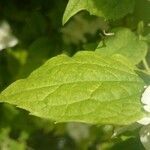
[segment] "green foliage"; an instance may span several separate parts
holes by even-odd
[[[100,43],[97,48],[96,51],[101,53],[105,55],[121,54],[129,59],[130,59],[133,64],[137,64],[142,61],[145,57],[147,53],[148,47],[146,42],[141,40],[132,32],[129,29],[125,28],[116,28],[118,29],[114,29],[111,31],[115,34],[110,37],[106,37],[108,38],[104,41],[104,46],[103,44],[102,46],[103,42],[100,42]]]
[[[103,57],[100,55],[93,52],[81,52],[70,58],[64,55],[61,55],[49,60],[41,67],[37,70],[32,73],[27,79],[21,80],[14,83],[9,87],[1,93],[0,99],[4,102],[16,105],[18,107],[23,108],[31,112],[30,113],[39,117],[55,120],[56,122],[77,121],[89,123],[112,124],[129,124],[141,118],[142,114],[141,110],[140,97],[144,85],[142,81],[134,72],[133,68],[121,57]],[[132,111],[134,108],[134,113]]]
[[[114,19],[112,20],[118,19],[122,17],[123,17],[129,13],[133,12],[135,1],[133,0],[110,0],[81,0],[69,0],[68,4],[63,17],[63,24],[65,24],[71,17],[77,13],[82,10],[86,10],[89,11],[90,14],[106,18],[107,19]]]
[[[19,138],[18,141],[16,141],[10,138],[9,135],[9,129],[5,128],[7,129],[2,129],[0,132],[1,132],[0,135],[0,149],[3,150],[26,150],[27,148],[25,141],[26,135],[25,136],[22,132],[22,134]]]
[[[150,117],[144,110],[141,101],[141,97],[144,90],[144,86],[150,84],[150,0],[55,0],[33,0],[27,1],[11,0],[0,0],[0,7],[1,12],[0,21],[0,115],[0,149],[7,150],[74,150],[149,150],[149,125],[143,127],[136,122],[144,116]]]

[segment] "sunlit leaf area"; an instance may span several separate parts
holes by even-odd
[[[150,150],[150,0],[44,0],[0,0],[0,150]]]

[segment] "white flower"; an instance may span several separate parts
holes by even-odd
[[[146,125],[150,124],[150,118],[149,117],[145,117],[136,122],[140,123],[138,124]]]
[[[150,86],[146,87],[146,88],[143,94],[142,95],[141,102],[144,104],[143,107],[146,113],[145,117],[144,117],[138,121],[137,122],[143,125],[145,125],[141,128],[140,133],[140,139],[142,143],[146,150],[150,150],[150,115],[149,117],[150,109]]]
[[[146,112],[149,113],[150,113],[150,86],[146,87],[146,88],[143,94],[142,95],[141,102],[145,105],[143,107]],[[138,121],[137,122],[143,125],[147,125],[150,124],[150,116],[146,116],[144,117]]]
[[[18,39],[14,36],[12,35],[10,26],[9,25],[6,21],[3,21],[0,25],[0,50],[2,50],[6,48],[15,46],[18,42]]]
[[[150,107],[150,90],[150,86],[146,87],[146,88],[143,94],[142,93],[142,98],[141,99],[142,103],[149,106]],[[150,112],[150,108],[148,110],[145,110],[149,112]]]

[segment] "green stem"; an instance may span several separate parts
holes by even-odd
[[[150,73],[150,68],[145,58],[144,57],[143,62],[144,66],[148,73]]]

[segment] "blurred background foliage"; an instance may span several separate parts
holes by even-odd
[[[65,53],[71,56],[78,51],[86,49],[90,50],[94,50],[97,46],[100,40],[104,40],[105,36],[103,33],[104,30],[108,32],[113,28],[118,27],[127,27],[137,34],[150,37],[150,29],[147,25],[150,21],[149,10],[150,12],[149,2],[146,0],[136,0],[135,8],[133,13],[128,15],[121,19],[114,21],[110,20],[109,22],[100,17],[90,16],[87,11],[83,11],[74,16],[68,23],[62,26],[62,19],[63,13],[67,4],[67,0],[12,0],[0,0],[0,28],[5,28],[5,31],[9,32],[9,38],[2,39],[0,34],[0,45],[4,46],[0,50],[0,91],[1,91],[17,79],[25,78],[35,69],[44,63],[48,59],[62,53]],[[134,129],[130,129],[125,132],[121,132],[118,137],[113,137],[115,127],[110,125],[104,126],[96,126],[78,123],[55,124],[47,120],[45,120],[29,115],[26,111],[19,109],[7,104],[0,104],[0,150],[128,150],[142,150],[144,149],[139,140],[139,133],[140,126]],[[150,58],[150,52],[148,52],[147,58]],[[146,38],[150,42],[150,38]]]

